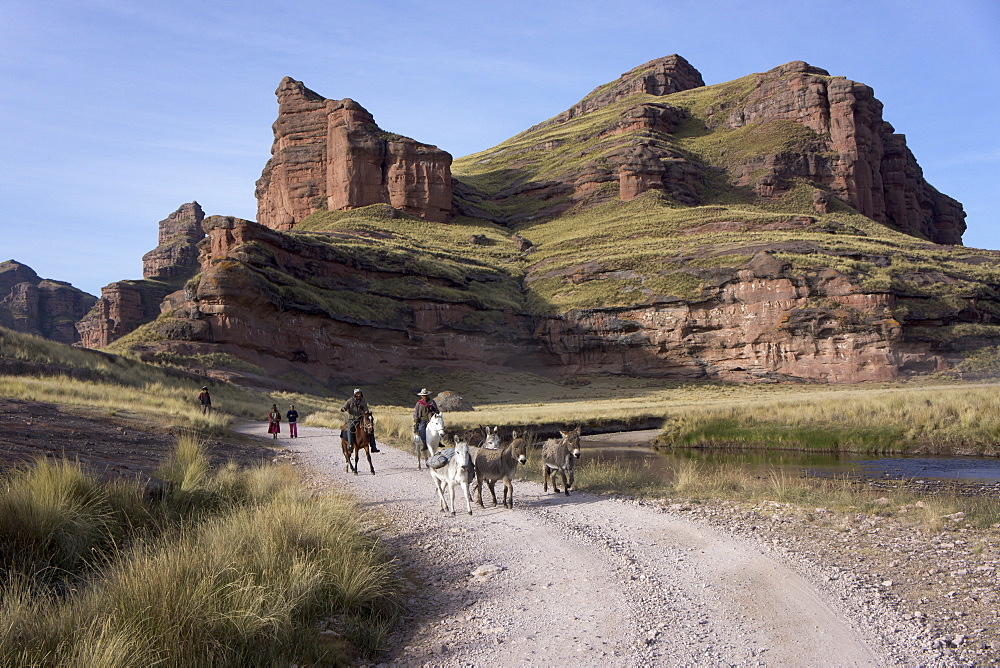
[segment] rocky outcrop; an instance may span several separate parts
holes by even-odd
[[[925,342],[909,342],[891,312],[896,305],[894,294],[862,292],[849,278],[830,268],[799,276],[770,254],[760,252],[746,267],[705,277],[709,283],[698,300],[638,306],[631,308],[578,311],[544,321],[535,333],[558,355],[563,373],[568,375],[601,373],[680,377],[745,382],[792,379],[839,383],[893,380],[911,373],[945,369],[945,358]]]
[[[75,324],[79,333],[81,345],[88,348],[102,348],[139,327],[156,319],[160,314],[160,304],[167,294],[173,291],[170,287],[137,280],[133,281],[118,281],[102,287],[102,294],[85,317]]]
[[[628,97],[639,94],[662,96],[704,86],[702,75],[686,59],[676,54],[652,60],[625,73],[616,81],[598,87],[579,102],[550,120],[533,127],[532,130],[565,122],[579,116],[602,108]],[[646,115],[652,108],[641,107],[625,115]]]
[[[760,203],[770,205],[803,181],[814,185],[813,208],[816,213],[831,212],[834,199],[881,223],[937,243],[960,244],[965,227],[962,205],[928,185],[902,134],[882,119],[882,106],[869,87],[798,61],[727,83],[705,87],[700,74],[680,56],[671,56],[649,62],[602,86],[564,112],[493,149],[477,154],[476,160],[507,169],[512,184],[493,195],[489,207],[482,196],[462,195],[460,211],[473,216],[472,201],[479,210],[511,209],[505,222],[516,223],[543,216],[558,215],[575,207],[598,205],[615,198],[627,202],[649,191],[660,191],[684,207],[706,203],[705,194],[722,189],[750,187]],[[716,138],[693,145],[684,141],[692,136]]]
[[[176,291],[199,271],[198,245],[205,235],[201,225],[206,215],[196,201],[181,206],[158,225],[158,246],[143,256],[143,280],[129,280],[117,281],[103,287],[101,297],[75,326],[82,345],[89,348],[102,348],[139,327],[156,319],[161,314],[161,304],[168,295]]]
[[[703,270],[701,295],[696,299],[658,298],[630,307],[575,310],[559,315],[497,312],[505,324],[502,336],[487,327],[469,326],[469,315],[484,313],[468,303],[412,297],[404,299],[395,317],[368,321],[324,305],[306,286],[318,286],[349,300],[360,299],[366,285],[393,273],[316,241],[271,230],[249,221],[226,217],[209,217],[204,225],[209,238],[202,244],[202,279],[162,324],[167,340],[151,346],[187,354],[200,350],[225,351],[258,364],[275,376],[304,373],[327,385],[392,376],[408,369],[507,371],[522,370],[565,377],[600,373],[749,382],[794,379],[836,383],[883,381],[947,367],[946,355],[929,341],[913,339],[892,315],[898,298],[890,293],[864,291],[853,278],[829,268],[797,273],[769,252],[760,252],[741,268]],[[566,278],[578,283],[594,279],[602,269],[595,263]]]
[[[940,193],[925,181],[921,170],[905,141],[882,116],[883,106],[868,86],[840,77],[832,77],[824,70],[797,60],[757,75],[753,86],[746,95],[710,107],[707,112],[707,125],[731,129],[776,121],[792,121],[816,132],[814,146],[799,153],[762,154],[733,167],[737,184],[750,183],[763,168],[778,185],[794,177],[805,178],[822,186],[864,215],[905,232],[945,244],[960,244],[965,230],[965,214],[960,203]]]
[[[202,224],[208,236],[201,246],[201,274],[196,286],[170,298],[173,309],[155,325],[164,341],[134,347],[138,351],[167,349],[188,354],[200,350],[232,353],[262,367],[276,377],[293,372],[310,376],[326,386],[345,379],[380,378],[408,368],[487,369],[521,368],[533,364],[531,359],[518,360],[522,348],[507,339],[526,340],[531,328],[525,317],[498,312],[496,319],[504,323],[505,335],[468,325],[467,317],[483,311],[469,302],[413,298],[398,301],[398,309],[385,316],[366,318],[332,306],[323,294],[351,302],[364,300],[369,285],[380,280],[401,278],[399,274],[317,240],[276,231],[253,222],[231,217],[209,216]]]
[[[408,214],[437,222],[445,222],[452,208],[451,156],[438,148],[381,130],[367,111],[352,99],[328,100],[307,88],[301,82],[285,77],[277,89],[279,115],[273,126],[274,136],[272,155],[257,183],[258,222],[274,229],[287,230],[316,210],[342,210],[382,203],[388,204]]]
[[[72,344],[80,340],[74,326],[88,311],[96,300],[95,296],[86,293],[65,282],[42,279],[29,267],[13,260],[0,263],[0,326],[18,331],[37,335],[63,343]]]
[[[199,268],[197,243],[205,237],[201,225],[205,215],[198,202],[191,202],[183,205],[165,219],[159,222],[158,246],[143,256],[143,277],[147,279],[165,279],[190,278]]]

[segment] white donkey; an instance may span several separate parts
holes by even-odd
[[[456,439],[453,455],[445,466],[437,469],[428,468],[435,483],[439,498],[441,512],[448,512],[449,508],[445,495],[446,488],[450,493],[450,513],[455,516],[455,487],[459,486],[466,501],[468,514],[472,516],[471,499],[471,484],[475,477],[475,467],[469,449],[467,440]]]

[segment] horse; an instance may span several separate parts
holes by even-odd
[[[351,451],[345,430],[341,429],[341,436],[342,450],[346,460],[345,471],[352,470],[356,476],[358,472],[358,463],[361,449],[365,451],[372,475],[376,473],[371,458],[370,441],[374,433],[374,423],[372,415],[369,413],[364,415],[358,420],[353,429],[355,443],[353,465],[351,461]]]
[[[497,506],[497,498],[495,492],[495,482],[501,479],[504,483],[503,498],[503,504],[505,508],[513,509],[513,490],[512,481],[518,465],[527,463],[527,443],[523,438],[519,438],[516,431],[512,433],[513,440],[507,447],[501,450],[484,448],[477,451],[474,457],[476,472],[476,486],[479,506],[484,507],[482,496],[482,483],[486,482],[493,499],[493,505]],[[510,499],[508,504],[508,489]]]
[[[419,434],[415,433],[413,437],[414,449],[417,458],[418,470],[421,468],[421,458],[426,463],[427,459],[435,454],[444,434],[444,424],[443,415],[437,413],[430,417],[426,430],[427,442],[425,445],[421,440]]]
[[[565,493],[567,497],[574,481],[574,459],[580,458],[580,426],[568,433],[560,430],[561,439],[548,439],[543,447],[542,455],[543,471],[543,491],[547,492],[550,475],[554,492],[559,493],[555,476],[557,471],[562,476]],[[569,475],[567,482],[567,471]]]
[[[430,473],[435,483],[440,503],[440,512],[448,512],[449,508],[445,495],[446,488],[450,493],[450,513],[455,516],[455,487],[459,485],[466,500],[468,514],[472,515],[470,486],[476,474],[467,440],[461,439],[455,439],[454,454],[445,466],[437,469],[429,468]]]

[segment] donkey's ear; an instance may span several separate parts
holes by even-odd
[[[518,433],[516,430],[512,430],[511,434],[511,438],[513,439],[517,439],[518,437]]]
[[[569,436],[570,432],[566,432],[561,430],[559,432],[564,438]]]

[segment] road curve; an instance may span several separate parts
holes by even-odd
[[[655,507],[581,493],[546,495],[536,483],[516,482],[515,509],[474,506],[470,517],[461,502],[458,515],[440,514],[432,481],[426,470],[417,471],[413,454],[387,447],[372,456],[377,473],[346,474],[337,431],[299,426],[300,438],[282,440],[312,486],[351,493],[364,506],[380,510],[380,533],[414,586],[408,593],[409,612],[392,638],[387,663],[394,665],[550,665],[603,666],[696,665],[867,666],[896,663],[880,652],[877,638],[864,623],[854,620],[804,575],[779,562],[753,544]],[[246,425],[239,431],[264,435],[261,425]]]

